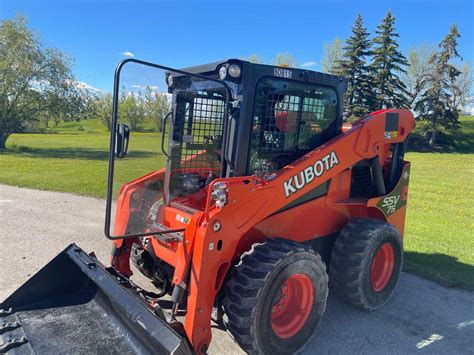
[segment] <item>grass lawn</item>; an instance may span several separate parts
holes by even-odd
[[[474,153],[474,118],[462,118],[462,131],[445,131],[443,137],[452,146],[435,153],[409,152],[406,158],[412,162],[412,173],[410,179],[410,192],[405,240],[406,259],[405,266],[407,270],[433,279],[447,285],[458,286],[474,290]],[[68,123],[49,130],[51,134],[16,134],[11,136],[7,143],[8,150],[0,153],[0,183],[39,189],[70,192],[98,197],[105,197],[109,137],[108,133],[97,121],[89,120],[78,123]],[[129,159],[117,161],[116,183],[130,180],[164,165],[164,160],[160,150],[161,136],[157,133],[133,133],[131,138]]]
[[[14,134],[7,141],[7,150],[0,153],[0,183],[45,190],[69,192],[97,197],[105,197],[106,193],[110,134],[97,120],[88,120],[77,123],[66,123],[54,129],[50,129],[48,134]],[[128,158],[124,160],[116,160],[116,165],[114,181],[118,185],[136,178],[156,169],[164,166],[164,158],[161,152],[161,133],[142,133],[132,132],[130,142]]]
[[[406,231],[404,240],[405,254],[405,269],[437,280],[446,285],[459,286],[474,290],[474,154],[409,153],[406,158],[412,162],[410,182]]]

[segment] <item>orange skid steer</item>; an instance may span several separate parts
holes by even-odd
[[[412,112],[402,109],[381,110],[362,117],[350,127],[343,127],[343,97],[347,84],[344,78],[312,71],[256,64],[234,59],[179,70],[129,58],[118,65],[115,76],[106,213],[105,234],[113,243],[110,266],[106,267],[75,245],[71,245],[0,305],[0,350],[15,353],[112,352],[161,353],[206,353],[211,342],[211,322],[224,323],[229,333],[244,351],[254,354],[284,354],[299,351],[313,335],[323,316],[329,289],[340,298],[357,307],[371,311],[382,307],[391,297],[398,282],[403,260],[403,236],[407,202],[410,165],[404,158],[407,139],[415,125]],[[120,98],[133,97],[137,104],[142,93],[132,90],[137,87],[147,87],[146,104],[165,102],[170,109],[158,123],[161,133],[140,133],[131,121],[130,109],[121,105]],[[132,269],[145,275],[151,282],[152,291],[135,285]]]

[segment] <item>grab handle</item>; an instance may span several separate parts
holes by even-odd
[[[166,128],[166,123],[169,116],[172,115],[172,111],[171,111],[165,115],[162,120],[162,134],[161,149],[164,155],[169,159],[171,159],[164,147],[165,134]]]

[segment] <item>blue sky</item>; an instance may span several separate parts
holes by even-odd
[[[9,18],[19,10],[29,19],[30,27],[39,30],[45,42],[64,51],[75,58],[75,72],[79,80],[108,92],[112,86],[114,65],[125,57],[122,53],[131,52],[137,58],[155,62],[172,67],[184,67],[232,57],[240,57],[255,53],[270,62],[277,52],[288,52],[294,55],[300,64],[316,63],[307,68],[319,70],[324,44],[337,37],[346,38],[357,14],[362,14],[371,33],[390,8],[394,12],[402,50],[406,51],[413,46],[423,44],[437,44],[448,31],[451,24],[456,23],[462,36],[459,40],[459,51],[464,58],[472,63],[474,58],[474,0],[455,0],[347,1],[152,1],[29,0],[0,0],[0,19]]]

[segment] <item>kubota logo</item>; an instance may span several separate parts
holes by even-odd
[[[316,161],[314,165],[309,166],[292,177],[288,180],[284,182],[284,188],[286,197],[288,197],[292,194],[303,188],[307,184],[311,182],[316,178],[321,176],[327,171],[331,169],[336,165],[340,163],[335,152],[331,152],[318,161]]]

